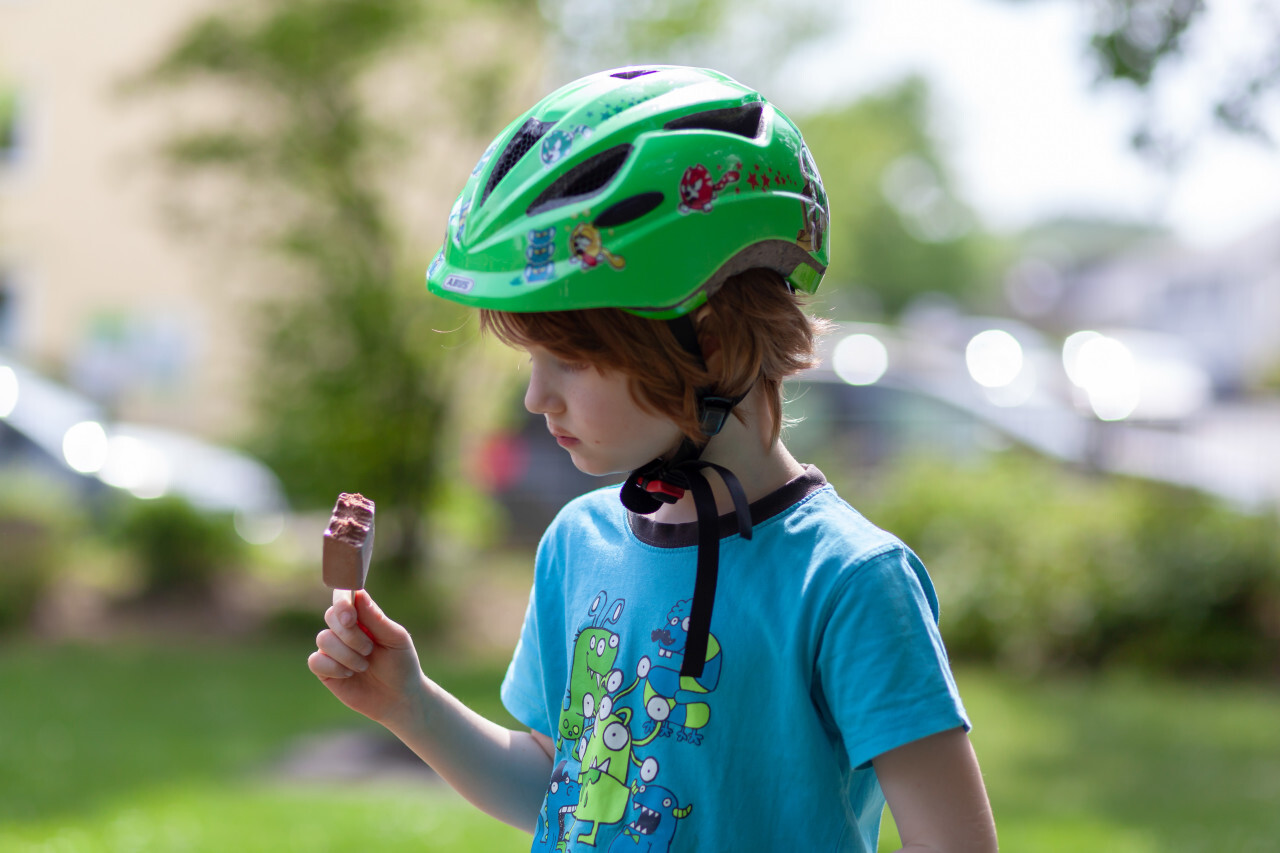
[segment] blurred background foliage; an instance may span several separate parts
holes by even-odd
[[[1166,486],[1072,470],[1012,449],[968,464],[945,458],[913,458],[859,486],[859,508],[874,522],[898,534],[928,560],[944,609],[942,624],[949,649],[958,657],[992,662],[1024,671],[1124,664],[1168,672],[1268,673],[1280,667],[1280,518],[1275,514],[1243,515],[1201,494]]]

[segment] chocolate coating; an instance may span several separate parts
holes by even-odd
[[[352,590],[365,588],[374,539],[374,521],[375,503],[357,493],[342,493],[337,500],[324,536],[322,567],[324,583],[331,588]]]

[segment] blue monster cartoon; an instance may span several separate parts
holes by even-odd
[[[696,678],[680,676],[680,671],[688,635],[691,601],[685,600],[677,603],[670,611],[664,626],[652,632],[651,638],[659,644],[656,663],[647,656],[641,658],[636,669],[637,679],[644,681],[643,699],[645,710],[650,720],[646,727],[667,725],[663,735],[675,734],[678,740],[698,744],[702,736],[699,730],[706,726],[710,718],[710,707],[703,699],[718,686],[723,660],[720,644],[714,635],[709,637],[705,665],[702,676]]]
[[[590,128],[584,125],[579,125],[569,130],[555,129],[546,134],[542,142],[540,153],[540,158],[544,165],[550,166],[558,162],[567,155],[576,138],[589,136],[592,132]]]
[[[579,800],[580,786],[575,776],[566,769],[568,764],[567,759],[562,759],[554,768],[540,819],[542,831],[541,841],[544,850],[564,851],[568,840],[573,818]],[[553,842],[551,834],[551,817],[553,813],[556,820],[556,834]]]
[[[633,787],[631,810],[637,813],[633,820],[626,825],[610,846],[609,853],[667,853],[670,849],[676,830],[676,823],[690,814],[693,808],[692,804],[680,807],[674,793],[661,786],[636,783]]]
[[[529,230],[528,235],[528,242],[525,251],[527,262],[524,274],[524,280],[529,283],[544,281],[554,276],[555,265],[553,260],[555,249],[554,240],[555,228]]]

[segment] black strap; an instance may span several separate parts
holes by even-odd
[[[685,649],[680,675],[698,678],[702,675],[707,657],[711,620],[718,580],[719,556],[719,521],[714,496],[710,484],[700,469],[711,468],[718,473],[732,496],[739,535],[748,540],[752,535],[750,511],[744,490],[737,478],[727,468],[702,460],[691,460],[680,467],[688,480],[694,499],[698,528],[698,540],[695,585]]]
[[[695,583],[685,650],[680,675],[700,678],[706,661],[712,613],[718,581],[719,555],[719,518],[713,491],[703,471],[710,468],[718,473],[730,493],[739,534],[745,539],[752,538],[752,525],[749,505],[744,488],[732,472],[720,465],[696,458],[697,447],[693,458],[678,452],[670,463],[660,459],[632,473],[622,488],[621,500],[631,511],[646,515],[656,511],[665,501],[644,489],[647,482],[658,480],[692,492],[695,507],[698,536]]]

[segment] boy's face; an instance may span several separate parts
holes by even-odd
[[[565,363],[541,347],[529,347],[530,375],[524,403],[529,412],[545,416],[548,428],[559,444],[568,451],[575,466],[584,473],[595,475],[630,472],[656,458],[673,452],[682,440],[682,433],[671,420],[641,408],[631,396],[626,377],[618,372],[602,372],[590,365]]]

